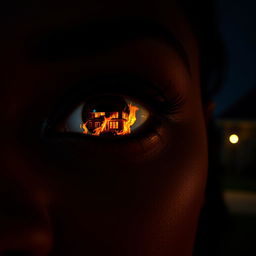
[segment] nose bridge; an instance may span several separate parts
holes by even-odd
[[[36,176],[35,171],[37,168],[33,162],[29,162],[17,148],[14,143],[9,143],[9,145],[5,145],[3,149],[4,153],[1,155],[0,166],[0,255],[8,255],[12,253],[22,252],[22,255],[48,255],[52,246],[52,239],[51,221],[49,216],[48,199],[47,192],[44,188],[40,179]]]

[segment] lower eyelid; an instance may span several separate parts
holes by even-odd
[[[126,160],[127,163],[136,162],[141,162],[151,160],[155,157],[157,157],[164,147],[167,141],[163,138],[163,134],[159,134],[159,131],[153,130],[152,129],[146,134],[138,136],[132,136],[115,140],[103,140],[97,137],[87,136],[64,136],[49,138],[43,141],[49,148],[46,154],[57,155],[61,155],[60,160],[62,163],[66,161],[74,161],[74,164],[85,164],[88,160],[91,162],[97,162],[99,158],[103,161],[108,161],[108,163],[122,161],[122,165]]]

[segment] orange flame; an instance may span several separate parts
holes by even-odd
[[[136,121],[136,112],[138,111],[138,107],[134,106],[131,105],[133,104],[128,104],[128,105],[130,112],[127,120],[125,121],[124,122],[124,126],[122,131],[121,132],[117,132],[117,135],[121,135],[130,134],[131,132],[131,127]]]
[[[107,131],[107,125],[109,125],[109,123],[114,117],[115,119],[116,114],[115,113],[113,114],[109,117],[107,119],[104,115],[104,120],[100,127],[99,127],[95,129],[94,130],[92,134],[93,135],[98,136],[102,133],[106,131]]]
[[[123,135],[130,134],[131,132],[131,127],[136,121],[136,113],[139,109],[138,107],[131,105],[133,104],[128,104],[129,110],[129,114],[125,112],[122,112],[122,117],[121,121],[123,122],[123,129],[120,131],[115,131],[115,134],[118,135]],[[109,117],[104,116],[104,120],[99,127],[95,128],[91,133],[86,126],[88,122],[81,124],[80,128],[84,130],[83,131],[84,134],[89,134],[94,136],[98,136],[105,132],[108,132],[109,126],[110,121],[115,120],[116,122],[117,118],[117,113],[115,112]]]
[[[89,132],[86,125],[87,125],[87,122],[82,124],[81,123],[80,128],[84,130],[83,132],[84,134],[88,134]]]

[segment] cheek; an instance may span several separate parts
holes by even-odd
[[[53,204],[55,213],[63,228],[69,231],[66,233],[74,236],[65,235],[63,239],[73,244],[73,239],[82,246],[83,237],[91,237],[90,243],[92,244],[104,242],[108,248],[116,248],[117,244],[123,251],[131,251],[133,255],[190,255],[193,245],[197,221],[203,199],[207,169],[207,151],[205,129],[198,121],[194,124],[172,125],[164,130],[162,136],[162,145],[153,157],[134,162],[129,158],[128,149],[122,155],[119,151],[118,157],[106,158],[100,153],[96,158],[90,158],[85,154],[80,160],[77,168],[68,167],[61,170],[62,174],[60,179],[59,171],[53,170],[52,174],[56,173],[56,178],[49,173],[52,179],[52,190],[55,198]]]
[[[150,212],[147,226],[145,234],[146,239],[150,240],[150,243],[145,243],[145,250],[150,250],[150,252],[158,252],[158,255],[163,255],[167,252],[174,255],[191,255],[193,247],[198,217],[203,203],[207,172],[207,149],[205,141],[204,131],[200,131],[191,127],[188,132],[187,127],[176,127],[176,132],[168,152],[157,167],[156,163],[155,169],[157,177],[152,180],[153,187],[157,187],[157,196],[153,205],[154,209]]]

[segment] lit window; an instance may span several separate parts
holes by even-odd
[[[110,125],[110,129],[118,129],[118,122],[110,122],[109,127]]]
[[[99,122],[95,122],[95,128],[102,126],[101,125],[101,123]]]
[[[105,116],[105,112],[93,112],[95,113],[91,113],[94,118],[100,118],[101,116]]]

